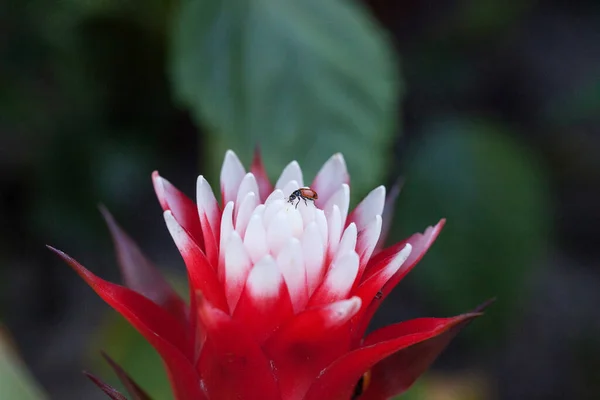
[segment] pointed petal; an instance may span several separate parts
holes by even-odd
[[[251,334],[260,345],[275,331],[284,323],[293,316],[293,309],[286,284],[275,262],[270,255],[265,257],[255,264],[248,276],[245,287],[234,313],[234,319],[242,324],[247,332]]]
[[[366,280],[365,280],[353,291],[353,295],[360,297],[362,301],[362,306],[361,310],[357,315],[358,319],[366,310],[372,301],[381,301],[381,294],[378,294],[381,289],[396,273],[402,266],[412,251],[412,247],[410,244],[406,244],[404,248],[399,248],[397,253],[394,254],[390,262],[388,262],[384,268],[379,270],[376,274],[372,275]]]
[[[309,302],[309,307],[317,306],[330,303],[348,298],[355,280],[359,265],[359,260],[358,256],[354,251],[343,256],[331,266],[322,283],[316,290]]]
[[[228,202],[224,209],[222,214],[219,253],[218,276],[220,282],[224,282],[225,272],[225,256],[228,243],[229,244],[231,236],[235,229],[233,223],[233,218],[234,202]]]
[[[317,400],[326,397],[333,400],[349,399],[359,378],[374,365],[400,351],[408,351],[411,347],[435,338],[441,335],[440,339],[417,349],[425,352],[421,354],[414,354],[410,361],[420,362],[419,357],[427,361],[427,366],[432,360],[429,355],[437,355],[454,335],[471,320],[481,314],[475,313],[462,315],[452,318],[439,319],[433,318],[426,318],[408,321],[387,327],[375,332],[368,337],[363,347],[349,353],[339,359],[326,369],[312,385],[305,399],[310,400]],[[428,350],[430,345],[433,351]]]
[[[384,186],[380,186],[370,192],[352,212],[348,218],[348,223],[355,222],[359,231],[363,230],[368,225],[369,225],[376,216],[381,216],[384,210],[385,197],[386,193]]]
[[[381,217],[378,214],[373,221],[358,234],[356,250],[360,259],[360,265],[359,272],[357,276],[357,285],[361,278],[364,270],[374,250],[380,236],[382,223]]]
[[[189,279],[194,289],[201,292],[206,299],[214,306],[222,310],[227,310],[227,303],[221,286],[218,280],[215,270],[212,268],[204,254],[192,239],[188,233],[178,223],[173,216],[170,211],[164,211],[164,218],[169,231],[173,239],[185,262]]]
[[[199,315],[207,334],[207,340],[198,367],[202,379],[202,383],[211,399],[247,399],[258,398],[268,400],[281,400],[278,387],[269,361],[251,335],[246,334],[246,326],[234,320],[228,315],[199,299]]]
[[[327,255],[329,260],[333,259],[334,256],[337,251],[342,233],[342,226],[341,213],[338,206],[334,205],[330,213],[326,215],[328,226],[328,240]]]
[[[197,180],[197,208],[201,223],[205,243],[205,247],[201,248],[212,265],[216,268],[218,253],[218,249],[220,234],[220,230],[221,212],[217,201],[211,187],[203,176],[199,176]]]
[[[423,374],[457,334],[480,313],[476,312],[464,315],[472,315],[457,323],[437,336],[414,345],[397,352],[379,362],[372,368],[371,383],[361,398],[371,400],[388,399],[404,392],[414,383],[419,376]],[[444,324],[444,323],[452,325],[458,319],[466,318],[463,315],[454,318],[442,319],[426,318],[393,325],[375,332],[367,338],[365,345],[412,334],[423,330],[426,325]]]
[[[220,178],[222,199],[222,204],[226,204],[230,201],[235,201],[237,197],[237,193],[241,182],[246,173],[246,172],[241,162],[237,156],[233,151],[228,150],[225,155]]]
[[[273,362],[278,373],[279,383],[282,393],[282,399],[301,399],[310,385],[324,368],[348,351],[350,345],[349,332],[346,325],[360,307],[360,299],[354,297],[349,299],[306,310],[298,315],[286,324],[267,341],[264,346],[265,352]]]
[[[151,400],[150,396],[135,382],[126,371],[104,352],[102,352],[102,355],[112,368],[115,372],[121,382],[125,387],[129,393],[132,397],[132,400]]]
[[[327,218],[326,218],[323,210],[317,209],[315,212],[315,217],[314,221],[317,225],[321,240],[323,244],[324,249],[327,249],[327,245],[329,236],[329,228],[327,224]],[[304,225],[308,227],[308,224]]]
[[[130,288],[146,297],[162,307],[186,325],[188,320],[187,307],[185,303],[164,278],[159,271],[142,252],[135,242],[124,232],[104,206],[100,206],[100,210],[105,219],[111,233],[116,250],[118,262],[125,284]]]
[[[398,179],[391,188],[386,198],[384,206],[384,210],[382,216],[382,232],[380,236],[379,240],[376,246],[375,253],[378,253],[385,245],[389,232],[393,218],[394,210],[396,205],[396,201],[400,193],[403,183],[403,179]]]
[[[306,271],[306,278],[308,293],[310,297],[321,282],[325,272],[324,270],[325,264],[325,247],[324,242],[319,233],[319,228],[315,222],[308,224],[305,230],[302,239],[302,248]]]
[[[341,153],[336,153],[326,162],[317,174],[311,186],[311,188],[317,192],[320,198],[315,202],[318,207],[323,208],[329,199],[339,188],[341,184],[349,184],[349,176],[344,158]]]
[[[278,212],[268,225],[266,233],[267,246],[273,256],[277,256],[282,249],[292,237],[292,229],[288,221],[287,213],[283,210]]]
[[[265,256],[268,252],[266,233],[263,223],[263,218],[259,215],[253,215],[250,219],[244,238],[244,244],[249,253],[253,263],[257,262]]]
[[[204,249],[204,239],[201,224],[196,205],[192,200],[180,191],[168,181],[160,176],[158,171],[153,171],[152,178],[155,192],[164,211],[171,210],[175,218],[190,234],[194,240],[199,245],[201,249]]]
[[[269,201],[265,205],[263,220],[263,225],[267,228],[271,222],[280,211],[284,210],[286,203],[283,198],[279,198],[278,194],[283,192],[276,190],[273,194],[267,201]]]
[[[255,151],[253,161],[251,167],[251,172],[255,175],[259,189],[259,193],[261,202],[264,202],[271,193],[273,191],[273,187],[269,179],[264,166],[262,160],[258,147]]]
[[[252,173],[247,173],[242,180],[239,187],[235,201],[235,206],[234,219],[237,219],[239,211],[243,201],[249,193],[253,193],[258,196],[258,186],[255,178]]]
[[[258,194],[254,193],[248,193],[242,201],[238,209],[238,212],[235,221],[235,230],[243,237],[245,233],[248,224],[253,212],[259,204]]]
[[[301,187],[301,185],[298,181],[294,180],[291,180],[286,182],[283,186],[284,187],[278,188],[283,192],[286,202],[290,195],[290,194]],[[300,204],[298,204],[299,208]]]
[[[143,335],[156,335],[178,347],[181,352],[186,353],[189,349],[184,327],[167,312],[147,298],[132,290],[106,281],[96,276],[68,255],[63,252],[52,247],[47,247],[60,257],[76,271],[92,288],[99,296],[132,323],[139,330],[144,330]]]
[[[410,244],[412,248],[410,254],[402,266],[384,285],[380,290],[379,301],[374,301],[370,303],[366,310],[359,312],[360,319],[355,330],[355,342],[358,343],[363,336],[371,319],[381,303],[389,294],[392,290],[412,269],[423,257],[438,236],[446,220],[442,219],[438,224],[433,227],[428,227],[423,234],[419,233],[413,235],[407,239],[389,248],[382,251],[372,258],[364,272],[362,280],[365,281],[378,272],[386,267],[393,258],[395,258],[399,250],[404,248],[406,244]]]
[[[345,226],[347,216],[349,208],[350,194],[349,185],[343,184],[329,199],[323,209],[326,215],[330,214],[336,204],[339,209],[341,220],[342,227]]]
[[[233,232],[231,236],[225,252],[225,263],[224,268],[225,272],[224,283],[230,314],[234,311],[243,290],[252,265],[251,261],[244,246],[241,238],[237,232]]]
[[[267,206],[273,202],[279,200],[287,200],[287,198],[284,194],[282,190],[278,189],[275,190],[271,192],[264,202],[264,205]]]
[[[343,256],[351,252],[355,252],[357,241],[357,230],[356,226],[353,222],[345,229],[341,239],[335,256],[333,260],[334,262]]]
[[[113,400],[128,400],[125,396],[109,385],[103,382],[98,378],[92,374],[87,372],[88,371],[83,371],[83,374],[88,378],[105,393]]]
[[[58,250],[47,246],[71,266],[91,287],[98,295],[133,325],[159,353],[166,365],[168,374],[177,400],[192,400],[205,399],[198,384],[199,377],[190,361],[192,356],[191,341],[187,339],[185,330],[179,322],[161,308],[140,294],[124,287],[107,282],[96,276],[68,255]]]
[[[305,267],[302,247],[300,241],[292,237],[281,251],[277,257],[277,264],[287,285],[294,312],[297,313],[305,308],[308,301],[307,272]]]
[[[283,189],[290,181],[295,181],[298,187],[304,187],[303,179],[303,175],[300,167],[297,161],[293,161],[285,167],[276,183],[275,188],[279,189]]]

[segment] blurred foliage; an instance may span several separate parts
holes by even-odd
[[[2,399],[29,400],[43,400],[48,398],[38,386],[35,381],[30,375],[22,361],[19,358],[7,333],[6,333],[0,325],[0,388]]]
[[[457,373],[427,373],[421,378],[404,394],[396,397],[396,400],[492,400],[494,397],[490,390],[488,379],[480,374],[467,371],[461,371]]]
[[[525,298],[524,285],[536,270],[536,261],[546,248],[549,239],[548,222],[550,213],[548,179],[542,165],[536,161],[531,152],[512,138],[508,128],[488,120],[450,119],[441,118],[424,128],[428,133],[408,151],[406,183],[399,201],[398,211],[393,226],[405,236],[436,222],[441,217],[447,218],[447,224],[435,244],[414,273],[418,285],[428,301],[445,314],[450,315],[469,310],[489,298],[496,296],[498,300],[488,311],[489,317],[483,318],[467,330],[468,334],[478,333],[482,340],[495,341],[506,333],[511,321]]]
[[[172,400],[173,396],[170,386],[161,358],[148,342],[122,317],[116,313],[109,313],[103,326],[98,332],[97,338],[90,347],[91,353],[89,358],[92,363],[96,364],[96,369],[102,372],[98,374],[106,382],[117,389],[122,393],[127,393],[125,388],[118,379],[110,367],[99,355],[98,349],[102,349],[130,375],[136,383],[155,399]]]
[[[211,135],[216,136],[201,151],[211,158],[211,171],[218,171],[225,146],[234,149],[248,165],[255,146],[260,146],[268,172],[280,171],[291,159],[297,159],[309,177],[314,175],[322,163],[336,152],[344,153],[353,176],[353,191],[364,194],[384,177],[396,117],[399,92],[399,79],[391,45],[361,7],[350,1],[292,0],[270,1],[211,1],[184,1],[176,19],[173,52],[173,78],[178,95],[192,110],[196,120],[208,127]]]
[[[102,371],[101,376],[114,387],[119,389],[123,393],[127,392],[108,364],[102,358],[98,357],[98,349],[102,350],[120,365],[153,399],[167,400],[174,399],[168,379],[160,357],[148,342],[119,314],[110,311],[105,317],[90,348],[89,362],[96,364],[97,368]],[[188,300],[188,289],[187,282],[179,276],[167,275],[168,281],[182,298]]]

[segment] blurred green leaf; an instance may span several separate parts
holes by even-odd
[[[0,326],[0,390],[2,399],[34,400],[47,399],[47,397],[36,383],[21,360],[20,360],[15,351],[10,344],[8,336],[2,331]]]
[[[99,354],[98,349],[103,350],[126,371],[137,384],[142,388],[154,399],[173,399],[170,385],[160,357],[152,347],[123,317],[112,310],[110,310],[96,340],[90,345],[92,360],[98,364],[98,369],[102,371],[101,376],[104,381],[119,389],[123,393],[127,392],[122,384],[117,378],[114,372]],[[186,279],[176,275],[166,275],[167,279],[172,286],[185,300],[189,296]]]
[[[488,318],[483,318],[465,332],[500,335],[508,325],[512,313],[518,311],[519,301],[523,301],[523,290],[526,279],[534,273],[538,258],[549,236],[549,195],[545,172],[532,153],[514,141],[503,128],[491,123],[462,120],[442,120],[425,129],[424,139],[413,148],[409,155],[407,182],[400,197],[396,226],[400,226],[404,237],[446,216],[447,224],[441,235],[413,276],[418,286],[441,311],[449,315],[467,311],[488,298],[497,296],[498,300],[490,309]]]
[[[191,109],[197,121],[205,124],[218,139],[211,139],[209,146],[203,149],[217,171],[222,159],[223,147],[233,148],[247,164],[256,145],[260,144],[268,171],[278,171],[292,159],[298,159],[310,179],[327,158],[336,152],[344,153],[353,177],[354,192],[363,192],[381,180],[385,170],[395,121],[399,82],[392,50],[381,31],[356,2],[341,0],[322,0],[234,1],[216,0],[196,1],[188,0],[183,2],[175,21],[175,26],[172,73],[177,95]]]
[[[160,357],[147,341],[121,316],[112,311],[108,315],[98,340],[90,345],[93,350],[92,358],[98,365],[99,375],[103,380],[123,393],[127,393],[122,384],[117,378],[114,372],[99,354],[98,349],[102,349],[128,373],[136,383],[155,399],[173,399],[169,382]]]
[[[565,126],[565,125],[581,123],[587,121],[594,121],[600,118],[600,72],[595,75],[587,77],[580,84],[575,86],[570,93],[565,93],[561,92],[560,95],[549,99],[543,117],[549,120],[551,125]]]
[[[536,4],[537,0],[524,0],[516,2],[507,2],[499,0],[469,0],[461,2],[455,15],[453,29],[472,40],[481,39],[481,37],[498,37],[502,32],[512,27],[530,11]]]

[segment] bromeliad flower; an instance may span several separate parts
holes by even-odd
[[[349,178],[343,157],[337,153],[322,168],[308,189],[297,192],[290,203],[290,195],[304,186],[303,174],[297,162],[290,163],[284,170],[273,188],[257,155],[248,174],[234,152],[227,151],[221,174],[221,205],[203,175],[198,178],[196,204],[155,172],[153,182],[169,230],[186,264],[190,288],[190,305],[186,305],[166,283],[133,242],[117,225],[108,213],[104,213],[113,235],[127,287],[109,283],[94,275],[69,256],[53,248],[103,299],[125,317],[155,348],[162,357],[177,400],[278,399],[288,400],[357,399],[365,400],[386,399],[405,391],[432,362],[459,330],[479,314],[478,310],[451,318],[420,318],[385,327],[364,337],[370,319],[388,294],[422,257],[440,232],[445,220],[389,248],[381,249],[386,224],[385,189],[381,186],[373,191],[349,214]],[[148,398],[119,367],[113,365],[135,399]],[[123,398],[106,385],[99,384],[112,398]],[[306,202],[297,194],[308,195],[313,202]]]

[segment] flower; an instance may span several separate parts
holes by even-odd
[[[233,151],[227,151],[221,173],[221,205],[203,175],[198,178],[196,204],[155,171],[153,181],[168,229],[186,264],[190,290],[189,307],[172,290],[135,244],[119,227],[107,211],[103,211],[113,236],[127,288],[102,280],[66,254],[54,249],[103,299],[126,318],[154,347],[162,357],[177,400],[226,399],[282,399],[286,400],[357,399],[366,400],[385,399],[405,391],[433,361],[460,329],[478,315],[480,310],[450,318],[421,318],[394,324],[365,335],[369,321],[387,295],[424,255],[444,225],[444,221],[391,247],[381,249],[390,207],[384,212],[386,199],[384,186],[377,187],[349,214],[349,177],[342,154],[333,155],[323,166],[310,186],[319,196],[313,202],[290,203],[287,196],[305,185],[301,168],[295,161],[286,166],[273,189],[258,153],[248,174]],[[124,371],[114,364],[117,373],[136,398],[145,398]],[[119,398],[110,386],[97,382],[112,398]]]

